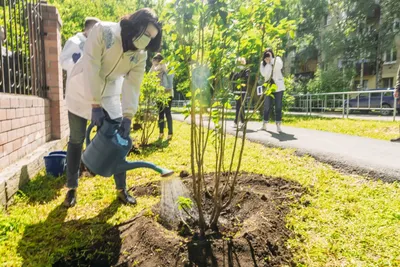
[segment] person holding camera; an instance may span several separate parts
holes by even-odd
[[[399,68],[397,72],[397,81],[394,93],[395,102],[396,100],[397,102],[400,96],[400,65]],[[392,139],[391,138],[391,142],[400,142],[400,137]]]
[[[264,52],[263,56],[263,60],[260,64],[260,72],[264,79],[265,83],[272,84],[276,84],[277,88],[272,94],[273,98],[271,95],[266,97],[264,101],[263,124],[259,130],[267,131],[267,125],[269,120],[271,107],[274,100],[275,106],[275,120],[277,128],[277,132],[282,132],[281,126],[282,124],[282,105],[283,95],[285,88],[283,74],[282,75],[283,62],[281,58],[275,56],[271,48],[267,48]]]
[[[123,138],[128,139],[130,133],[131,121],[137,110],[139,102],[140,88],[144,75],[147,57],[147,51],[155,52],[160,49],[162,36],[162,27],[155,13],[151,9],[145,8],[123,17],[118,23],[108,22],[99,22],[92,29],[86,41],[82,57],[74,66],[67,81],[66,96],[70,133],[67,151],[67,185],[68,191],[64,203],[67,208],[76,205],[76,192],[78,185],[79,168],[83,144],[86,131],[87,120],[99,127],[107,120],[117,125],[119,133]],[[134,205],[137,201],[126,191],[126,171],[114,175],[118,198],[124,203]]]

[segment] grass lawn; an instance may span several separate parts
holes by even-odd
[[[311,116],[284,115],[283,118],[283,124],[289,126],[301,128],[305,128],[323,131],[338,133],[384,140],[388,140],[400,136],[399,126],[400,122],[384,121],[363,120],[331,118]],[[228,112],[228,118],[233,120],[235,116],[234,112]],[[254,121],[262,121],[258,114],[254,114]],[[173,108],[173,111],[178,112],[183,112],[185,108]]]
[[[351,176],[342,174],[328,165],[320,163],[308,156],[299,157],[290,149],[267,148],[258,144],[248,142],[243,159],[242,170],[297,181],[310,192],[304,196],[301,204],[294,206],[287,219],[287,226],[296,233],[296,238],[289,241],[288,245],[293,249],[299,266],[400,266],[400,185],[396,183],[388,184],[377,181],[371,181],[359,176]],[[114,183],[112,179],[99,177],[84,178],[80,180],[77,206],[68,210],[61,206],[66,190],[63,186],[66,178],[56,179],[44,176],[43,171],[19,192],[13,205],[0,213],[0,266],[49,266],[62,256],[67,255],[69,251],[96,242],[105,230],[136,215],[143,209],[151,216],[150,207],[159,201],[159,197],[146,196],[138,198],[138,205],[134,207],[121,205],[115,200]],[[178,172],[190,169],[190,143],[189,124],[174,122],[174,138],[167,147],[148,150],[138,156],[132,156],[132,159],[144,159],[172,169]],[[142,185],[160,179],[156,173],[148,170],[135,170],[128,173],[128,185]],[[206,171],[212,171],[213,158],[211,154],[206,160]],[[234,138],[229,137],[227,142],[230,147]],[[208,151],[212,151],[211,143]]]

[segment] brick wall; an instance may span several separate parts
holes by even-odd
[[[48,94],[48,98],[50,101],[51,123],[51,131],[53,139],[60,139],[65,138],[68,134],[68,124],[67,111],[63,93],[63,72],[60,64],[59,63],[59,57],[61,53],[61,48],[62,44],[61,39],[61,29],[62,23],[57,9],[53,5],[42,4],[43,25],[43,29],[45,33],[44,41],[46,65],[46,81],[49,89]],[[42,1],[44,4],[46,1]]]
[[[8,94],[0,94],[0,170],[15,162],[51,139],[51,134],[50,109],[49,100],[37,97],[12,95]]]
[[[0,93],[0,205],[6,206],[21,186],[35,176],[38,171],[44,168],[43,156],[47,155],[50,151],[59,150],[65,147],[69,131],[66,105],[63,96],[63,87],[62,70],[58,60],[61,52],[61,21],[57,10],[54,6],[48,5],[42,0],[42,11],[44,38],[44,46],[47,90],[47,98]]]
[[[36,149],[40,146],[51,140],[58,139],[64,139],[68,134],[68,125],[67,112],[63,95],[63,87],[62,70],[58,60],[61,49],[61,21],[57,9],[53,6],[45,4],[42,6],[43,14],[44,33],[46,33],[44,42],[46,66],[46,81],[49,89],[47,100],[39,97],[0,93],[0,171]]]

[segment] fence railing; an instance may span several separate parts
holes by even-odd
[[[44,51],[44,35],[42,21],[42,8],[40,0],[0,0],[0,23],[1,27],[0,40],[1,49],[0,54],[1,58],[0,69],[1,67],[0,82],[0,93],[8,93],[30,95],[34,95],[42,97],[46,97],[46,81]]]
[[[400,110],[400,99],[396,99],[393,97],[394,89],[387,89],[383,90],[354,91],[342,92],[338,92],[314,94],[293,95],[294,99],[294,104],[288,108],[292,111],[300,111],[305,113],[310,116],[313,111],[325,112],[330,111],[340,111],[342,114],[342,118],[349,117],[349,114],[355,111],[358,111],[366,113],[370,111],[379,111],[384,116],[393,116],[393,121],[396,121],[396,115]],[[182,107],[191,102],[188,100],[172,100],[172,107]],[[231,102],[233,108],[235,105],[235,101]]]
[[[393,120],[396,120],[397,109],[400,108],[399,99],[395,99],[393,96],[394,89],[386,89],[384,90],[352,91],[344,92],[338,92],[314,94],[293,95],[294,99],[294,105],[290,107],[290,110],[295,111],[301,111],[310,114],[314,111],[326,112],[327,111],[341,111],[343,119],[346,115],[348,119],[349,114],[356,110],[366,113],[373,110],[378,111],[385,116],[393,115]]]

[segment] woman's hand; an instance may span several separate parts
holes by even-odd
[[[93,123],[98,127],[100,127],[102,124],[105,118],[105,114],[102,108],[103,107],[101,107],[97,105],[93,105],[92,108],[92,115],[91,119],[92,123]]]
[[[121,123],[121,124],[120,128],[118,132],[122,138],[127,139],[129,137],[131,126],[131,119],[124,117]]]
[[[272,56],[270,53],[266,53],[270,56],[269,57],[264,58],[265,63],[269,64],[271,62]]]

